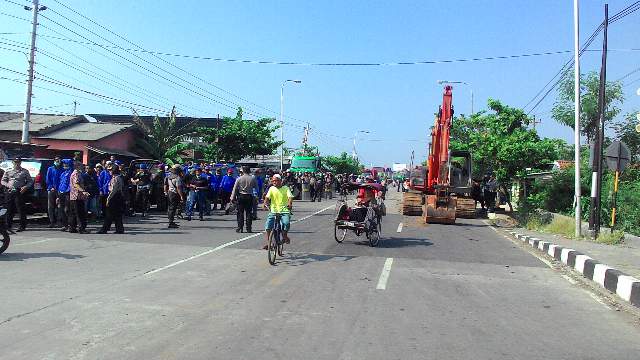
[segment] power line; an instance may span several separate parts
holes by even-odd
[[[102,48],[105,50],[141,68],[150,73],[203,98],[231,109],[235,110],[237,106],[242,106],[209,91],[182,78],[135,54],[129,54],[145,63],[146,63],[162,71],[199,90],[198,91],[172,80],[161,74],[123,56],[107,48]],[[54,13],[71,23],[79,27],[97,37],[112,44],[115,44],[108,39],[96,33],[82,25],[55,11],[50,9]],[[91,40],[75,31],[44,15],[42,17],[63,29],[67,30],[75,35],[88,41],[92,41]],[[259,118],[261,116],[253,112],[248,109],[244,111]],[[202,93],[203,92],[212,95],[208,96]],[[224,102],[232,104],[230,105]],[[217,99],[210,97],[212,96]]]
[[[640,1],[636,1],[619,12],[609,19],[609,24],[613,23],[631,14],[640,9]],[[559,76],[563,74],[573,67],[574,59],[572,58],[565,64],[543,88],[538,92],[534,98],[527,103],[523,108],[525,108],[538,97],[551,82]],[[578,55],[581,56],[591,44],[604,27],[604,20],[584,44]],[[530,114],[555,88],[562,80],[562,75],[554,83],[527,113]]]
[[[272,65],[318,66],[389,66],[418,65],[439,64],[461,62],[470,62],[492,60],[511,59],[529,57],[564,54],[572,52],[572,50],[548,51],[530,53],[496,56],[465,58],[438,60],[406,61],[390,62],[360,62],[354,63],[342,62],[320,63],[309,63],[290,61],[277,61],[257,60],[235,59],[222,58],[206,56],[172,53],[134,48],[127,48],[116,45],[107,45],[89,41],[85,42],[67,38],[43,35],[55,39],[82,44],[102,47],[113,48],[129,52],[130,51],[145,53],[149,54],[209,61],[222,62],[251,64]]]

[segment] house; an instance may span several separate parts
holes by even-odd
[[[57,155],[65,157],[73,157],[75,152],[82,153],[82,159],[84,163],[93,163],[109,155],[115,155],[124,159],[131,159],[139,157],[133,150],[135,149],[135,139],[140,134],[133,124],[106,123],[81,115],[32,114],[29,131],[31,144],[34,145],[31,156],[41,158],[51,158]],[[0,113],[0,141],[11,142],[18,142],[21,138],[23,114],[19,113]]]

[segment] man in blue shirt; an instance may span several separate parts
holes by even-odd
[[[212,194],[213,210],[216,210],[219,202],[221,201],[220,192],[220,185],[223,177],[221,173],[221,169],[217,168],[214,174],[211,175],[209,181],[209,186],[211,194]]]
[[[70,208],[70,177],[73,170],[73,159],[62,159],[63,168],[58,181],[58,212],[60,219],[59,223],[62,227],[61,231],[68,231],[69,224],[68,219]]]
[[[221,205],[222,209],[225,209],[225,214],[228,215],[230,211],[226,207],[230,200],[231,194],[235,183],[235,179],[233,176],[233,169],[229,168],[226,175],[222,178],[220,186],[221,196]]]
[[[112,165],[111,161],[107,161],[105,167],[98,176],[98,184],[100,199],[101,208],[106,210],[106,200],[108,196],[109,192],[109,184],[111,180],[111,175],[107,169],[108,165]]]
[[[46,188],[48,199],[48,208],[47,208],[49,223],[49,228],[55,227],[57,222],[60,222],[59,216],[57,216],[57,199],[58,183],[60,175],[62,172],[62,166],[60,157],[56,156],[54,159],[54,164],[47,169],[45,180]]]

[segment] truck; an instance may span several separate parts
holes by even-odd
[[[289,171],[294,172],[300,173],[309,172],[314,173],[320,170],[321,166],[321,156],[293,156],[291,162],[290,166]]]

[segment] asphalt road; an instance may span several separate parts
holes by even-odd
[[[567,286],[567,279],[479,220],[465,220],[454,226],[420,224],[417,220],[390,213],[383,221],[383,240],[378,248],[369,247],[364,236],[349,235],[342,245],[333,240],[334,201],[318,203],[296,203],[291,245],[275,267],[268,264],[265,250],[259,250],[263,234],[236,234],[233,216],[214,215],[204,222],[182,222],[181,230],[165,229],[162,217],[157,216],[127,224],[127,235],[79,235],[36,229],[13,238],[12,246],[0,258],[2,273],[2,305],[0,309],[0,359],[484,359],[637,359],[640,349],[640,328],[631,316],[611,310],[591,297],[579,285]],[[263,227],[262,219],[253,228]]]

